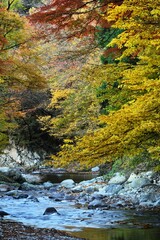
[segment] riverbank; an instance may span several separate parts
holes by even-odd
[[[11,221],[7,221],[1,220],[0,223],[0,239],[7,240],[11,239],[12,240],[23,240],[21,239],[30,240],[84,240],[84,238],[77,238],[70,235],[61,231],[55,230],[57,229],[35,228],[28,226],[23,225],[23,224]]]

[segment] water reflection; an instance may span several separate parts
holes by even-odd
[[[97,229],[87,228],[83,230],[83,231],[75,233],[74,231],[74,235],[72,232],[72,235],[79,237],[85,238],[88,240],[158,240],[160,236],[160,228],[146,229]]]
[[[46,173],[48,174],[43,174],[42,178],[42,182],[46,182],[49,181],[53,183],[59,183],[64,180],[66,179],[70,179],[74,180],[74,182],[78,183],[84,180],[89,180],[98,176],[98,174],[88,173]]]

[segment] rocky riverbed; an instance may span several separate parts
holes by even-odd
[[[48,229],[55,229],[70,232],[78,232],[87,227],[92,229],[99,228],[103,229],[120,228],[160,228],[160,176],[151,171],[139,173],[139,174],[132,173],[128,176],[118,173],[108,180],[107,180],[102,176],[97,177],[77,183],[72,179],[68,179],[64,180],[59,183],[49,182],[42,182],[42,174],[39,172],[35,172],[28,174],[25,173],[21,170],[1,169],[3,172],[3,179],[1,179],[0,190],[0,210],[6,211],[9,215],[3,218],[11,221],[23,223],[23,226],[31,226],[35,229]],[[49,169],[50,173],[53,171]]]

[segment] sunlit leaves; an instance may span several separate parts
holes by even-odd
[[[136,1],[124,0],[122,4],[117,6],[115,4],[110,5],[109,12],[104,17],[112,23],[114,28],[123,29],[123,32],[113,39],[108,46],[116,46],[123,50],[119,59],[120,63],[116,64],[86,68],[86,78],[94,85],[99,85],[105,81],[108,85],[108,92],[111,96],[107,96],[107,90],[102,96],[112,102],[115,97],[111,92],[114,81],[118,80],[117,95],[117,103],[119,107],[113,111],[109,111],[109,115],[103,115],[99,116],[100,126],[103,126],[77,140],[76,145],[69,143],[64,144],[61,151],[57,156],[53,156],[53,163],[67,165],[71,164],[75,161],[84,166],[92,166],[126,156],[131,157],[147,152],[150,154],[150,161],[154,160],[156,165],[158,160],[160,140],[160,119],[159,115],[160,109],[160,102],[159,63],[159,36],[158,23],[159,5],[157,1],[147,0],[149,1]],[[130,63],[126,63],[122,60],[127,57],[139,59],[134,64]],[[125,96],[122,102],[121,96]]]

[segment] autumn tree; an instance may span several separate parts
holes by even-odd
[[[113,28],[122,29],[124,30],[108,44],[108,47],[116,45],[118,48],[123,50],[120,57],[117,59],[120,63],[116,64],[106,65],[106,70],[111,67],[113,74],[107,76],[107,83],[115,72],[118,73],[120,85],[119,87],[122,92],[129,93],[131,97],[126,96],[126,100],[121,104],[119,109],[110,111],[108,115],[100,115],[99,120],[103,127],[85,135],[83,138],[78,140],[76,144],[66,141],[58,155],[53,157],[53,163],[57,165],[68,165],[76,161],[86,167],[95,165],[109,161],[113,161],[117,158],[122,158],[125,156],[129,158],[133,157],[146,151],[150,156],[150,161],[154,160],[151,164],[158,166],[159,161],[160,127],[159,115],[160,107],[159,96],[160,98],[159,67],[159,5],[157,1],[148,0],[148,1],[124,0],[121,5],[109,4],[108,6],[107,13],[103,16],[105,20],[110,21]],[[134,64],[121,61],[126,57],[139,59]],[[124,165],[128,163],[125,160]],[[114,80],[117,78],[114,75]],[[96,80],[99,81],[99,76]]]
[[[13,128],[17,126],[15,119],[19,117],[24,116],[25,113],[22,111],[21,106],[20,99],[17,98],[17,93],[26,89],[32,89],[43,88],[47,85],[44,77],[42,73],[42,67],[43,63],[40,56],[40,52],[37,46],[34,42],[35,36],[35,30],[31,26],[25,17],[20,16],[19,14],[12,10],[12,6],[10,4],[16,1],[7,1],[8,5],[1,3],[0,6],[0,60],[1,64],[0,69],[0,96],[1,114],[2,116],[0,122],[1,146],[2,150]]]
[[[95,93],[96,89],[92,87],[90,83],[84,80],[80,74],[82,67],[86,61],[86,55],[85,57],[78,52],[75,58],[75,50],[80,41],[81,40],[75,39],[73,41],[67,42],[53,41],[47,44],[51,52],[52,50],[50,65],[48,71],[50,75],[50,81],[51,93],[52,97],[47,109],[49,113],[48,116],[43,116],[39,118],[40,121],[44,130],[49,132],[51,135],[56,137],[60,139],[69,138],[73,139],[76,136],[82,136],[90,129],[96,128],[97,123],[97,119],[99,112],[99,104],[96,98]],[[71,53],[74,52],[73,56],[66,53]]]

